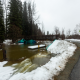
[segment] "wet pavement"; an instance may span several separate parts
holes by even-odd
[[[79,58],[72,71],[70,75],[70,80],[80,80],[80,56],[79,54]],[[80,43],[79,42],[77,43],[73,42],[77,45],[79,51],[76,53],[80,53]]]
[[[80,56],[79,59],[75,66],[74,67],[74,68],[71,73],[70,80],[80,80]]]
[[[55,76],[54,80],[80,80],[80,43],[78,42],[72,42],[72,43],[76,44],[77,48],[75,52],[74,53],[74,54],[68,61],[66,65],[64,70],[61,72],[60,73],[58,76]]]

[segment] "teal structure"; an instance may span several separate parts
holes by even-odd
[[[17,42],[19,43],[30,44],[35,44],[37,42],[34,40],[28,40],[22,39]]]
[[[46,46],[46,51],[48,48],[52,43],[47,47]],[[53,41],[54,42],[56,39]]]

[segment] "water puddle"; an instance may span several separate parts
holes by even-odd
[[[12,67],[16,67],[14,68],[17,69],[15,73],[20,73],[18,72],[23,73],[30,72],[31,71],[38,67],[36,64],[32,64],[31,60],[29,59],[25,59],[25,60],[17,64],[13,64]]]
[[[28,58],[24,60],[21,62],[10,65],[15,68],[16,71],[14,72],[15,74],[20,73],[24,73],[29,72],[41,66],[46,64],[50,59],[52,56],[51,54],[47,53],[44,52],[44,54],[40,52],[41,53],[39,53],[35,55],[30,58]],[[8,63],[4,66],[8,66],[10,64]],[[53,56],[55,56],[54,54]]]
[[[37,68],[38,67],[39,67],[46,64],[50,59],[50,58],[56,56],[54,55],[53,55],[46,51],[46,48],[42,48],[33,50],[29,50],[27,47],[29,46],[27,45],[7,45],[5,46],[7,54],[8,63],[3,66],[10,66],[14,67],[16,71],[15,70],[14,74],[19,73],[24,73],[29,72]]]
[[[45,64],[50,60],[51,56],[50,57],[49,53],[45,53],[45,50],[43,54],[43,51],[41,54],[41,52],[31,57],[31,60],[33,64],[38,64],[36,65],[41,66]]]

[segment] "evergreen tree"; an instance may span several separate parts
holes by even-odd
[[[28,3],[24,2],[23,9],[23,34],[26,36],[30,36],[34,35],[34,31],[35,27],[34,18],[33,20],[34,13],[35,11],[33,10],[35,10],[33,5],[35,4],[31,4],[30,0]]]
[[[0,42],[2,42],[4,40],[5,34],[4,22],[3,11],[3,6],[2,8],[1,0],[0,1]]]
[[[18,35],[21,35],[22,33],[20,29],[22,29],[22,2],[20,0],[10,0],[10,2],[9,2],[9,16],[8,16],[8,26],[9,27],[8,30],[10,31],[8,33],[9,38],[13,39],[14,40],[14,37],[16,39],[18,38],[16,35],[18,34]],[[14,33],[16,30],[15,29],[20,30],[16,32],[16,34]],[[15,29],[12,27],[15,26]],[[11,36],[12,33],[14,36]],[[17,32],[19,32],[19,33],[17,33]],[[15,30],[15,31],[14,30]],[[15,35],[14,34],[15,34]]]
[[[15,25],[19,27],[20,29],[22,26],[22,2],[19,0],[10,0],[10,2],[8,3],[10,3],[9,7],[9,11],[8,24],[11,25]]]
[[[32,11],[31,2],[29,2],[28,5],[28,16],[29,28],[29,35],[32,36],[32,26],[33,18]]]
[[[36,35],[37,37],[38,33],[38,25],[37,24],[33,24],[33,27],[32,31],[33,35]]]
[[[42,32],[40,28],[38,30],[38,35],[42,35]]]
[[[28,3],[24,2],[23,9],[23,26],[22,30],[23,28],[23,33],[24,37],[28,36],[29,34],[29,28],[28,23],[29,25],[28,19],[28,15],[27,4]]]
[[[35,9],[35,5],[33,1],[33,3],[29,2],[28,3],[28,16],[29,28],[29,35],[33,36],[31,35],[37,35],[38,29],[38,25],[34,22],[38,19],[35,19],[35,13],[36,15]]]

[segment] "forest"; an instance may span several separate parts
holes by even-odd
[[[36,14],[36,9],[35,11],[36,7],[35,9],[35,3],[30,1],[26,1],[23,3],[22,4],[21,0],[9,0],[8,4],[2,4],[2,0],[0,0],[0,42],[1,42],[5,39],[12,39],[13,41],[13,42],[18,39],[21,38],[26,38],[24,37],[35,35],[35,36],[38,35],[42,35],[42,31],[41,30],[38,26],[38,23],[35,22],[38,20],[38,17],[35,18]],[[5,12],[4,9],[4,5],[5,7]]]
[[[22,38],[26,39],[24,38],[34,36],[40,37],[41,35],[45,35],[44,26],[42,26],[42,31],[41,28],[37,25],[40,24],[42,23],[38,23],[39,16],[36,16],[36,4],[33,2],[29,0],[24,2],[23,4],[21,0],[9,0],[7,4],[6,5],[6,1],[5,4],[1,1],[3,0],[0,0],[0,42],[1,44],[4,40],[5,39],[12,39],[13,43],[14,42],[18,39],[22,39]],[[71,34],[71,30],[70,29],[66,31],[63,27],[61,31],[60,31],[59,27],[55,26],[53,27],[54,29],[52,34],[49,33],[49,31],[47,31],[47,35],[56,35],[60,36],[58,37],[62,39],[69,38],[78,38],[79,40],[80,36],[80,30],[79,32],[80,25],[78,25],[78,27],[77,25],[72,33]]]

